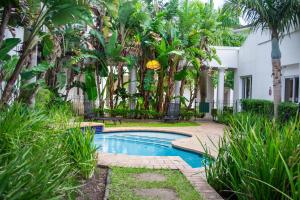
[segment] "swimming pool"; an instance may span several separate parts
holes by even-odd
[[[190,137],[188,136],[172,133],[141,131],[125,131],[123,132],[113,132],[96,134],[94,139],[95,143],[98,148],[98,151],[110,153],[146,156],[179,156],[188,163],[191,167],[195,168],[202,167],[204,159],[203,155],[188,151],[187,151],[172,147],[171,141],[175,140]]]

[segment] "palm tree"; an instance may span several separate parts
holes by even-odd
[[[269,30],[271,37],[272,50],[271,54],[272,62],[273,89],[274,97],[274,115],[276,119],[278,116],[278,106],[281,101],[281,52],[279,46],[279,40],[289,33],[295,28],[299,27],[300,13],[299,15],[300,1],[298,0],[227,0],[226,5],[230,10],[234,11],[238,10],[242,13],[245,20],[251,24],[253,30],[261,29],[262,30]]]

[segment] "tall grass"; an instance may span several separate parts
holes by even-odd
[[[79,128],[74,128],[76,129],[70,129],[67,134],[65,141],[66,148],[73,164],[80,171],[80,175],[85,178],[89,178],[93,175],[95,164],[96,166],[96,157],[95,159],[96,151],[96,147],[94,144],[94,133],[95,132],[90,129],[85,129],[85,130],[84,134]]]
[[[273,121],[253,115],[240,114],[232,117],[229,121],[229,127],[225,136],[219,144],[219,154],[217,158],[214,162],[209,162],[207,168],[207,174],[208,182],[218,191],[229,198],[236,199],[251,199],[255,200],[266,199],[278,200],[283,199],[300,199],[300,121],[294,121],[284,125],[279,125]]]
[[[70,196],[74,193],[78,185],[77,181],[79,177],[89,177],[85,174],[92,174],[95,166],[95,155],[94,146],[92,142],[93,133],[83,134],[79,128],[72,129],[72,136],[69,134],[68,125],[71,116],[68,104],[57,107],[45,109],[32,109],[20,104],[16,104],[0,112],[0,199],[61,199]],[[79,135],[80,140],[75,148],[68,145],[73,142],[78,140],[75,134]],[[76,159],[73,158],[76,153]],[[86,165],[89,167],[81,167]]]

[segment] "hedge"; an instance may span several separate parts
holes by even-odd
[[[295,104],[296,103],[285,102],[283,103],[281,103],[278,108],[279,115],[279,119],[283,122],[289,121],[290,120],[294,118],[294,116],[297,116],[299,109],[299,105]]]
[[[274,105],[272,101],[265,100],[251,99],[245,99],[241,101],[242,112],[248,112],[257,114],[269,117],[272,117],[274,114],[273,109],[274,111]],[[278,110],[279,120],[283,122],[285,122],[292,119],[296,117],[298,112],[299,112],[299,105],[295,103],[285,102],[279,104]]]
[[[250,99],[243,99],[245,100],[241,100],[242,111],[247,112],[249,112],[261,115],[268,116],[273,116],[273,108],[274,110],[273,102],[271,101],[266,100]]]

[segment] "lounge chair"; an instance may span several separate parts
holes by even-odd
[[[167,122],[175,122],[179,120],[180,118],[180,104],[176,103],[170,103],[168,109],[167,114],[164,118],[164,121]]]

